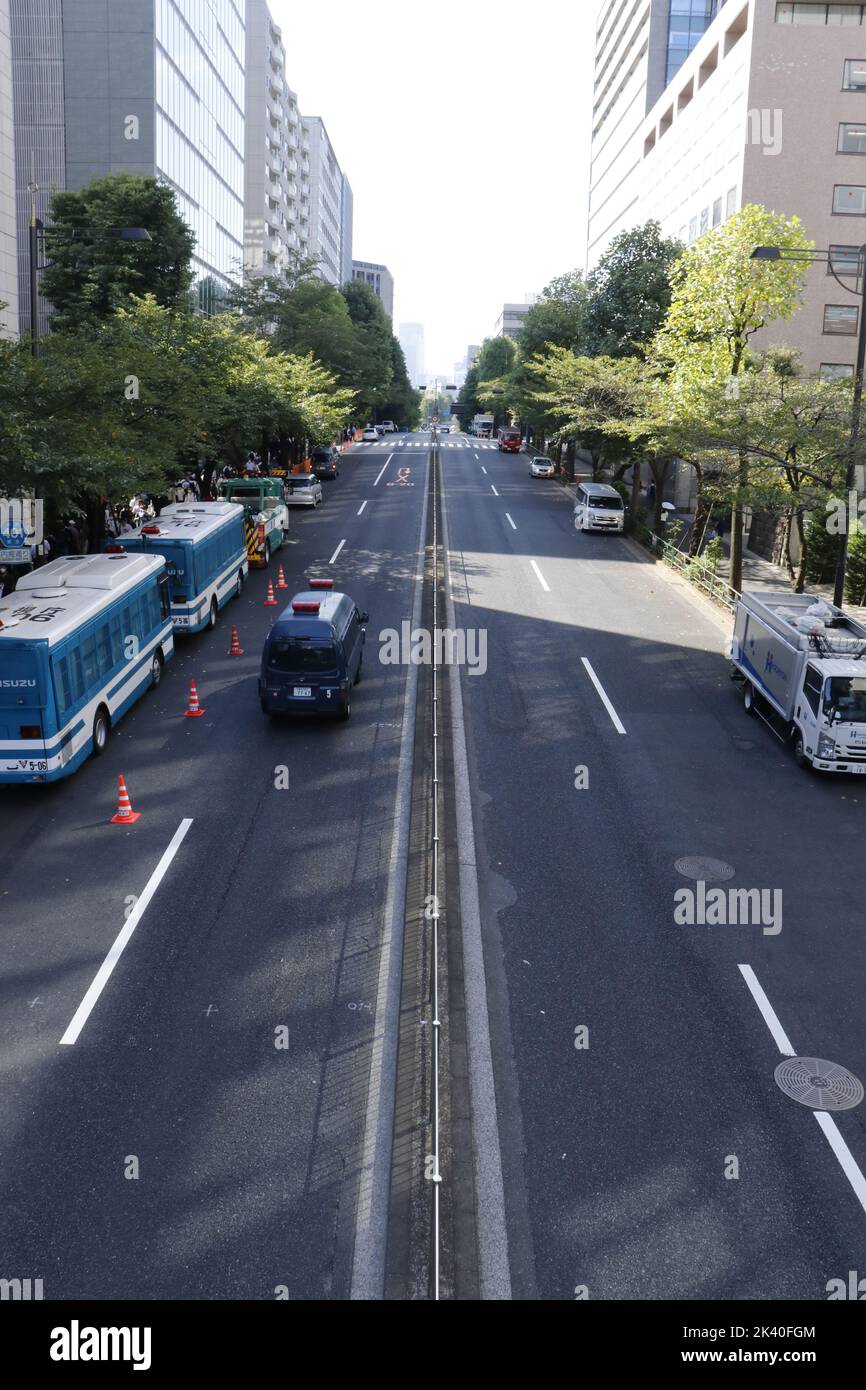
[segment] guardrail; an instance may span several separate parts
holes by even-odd
[[[713,570],[697,557],[690,556],[645,527],[641,527],[635,533],[642,544],[681,574],[688,581],[704,592],[714,601],[732,613],[740,596],[739,592],[715,574]]]

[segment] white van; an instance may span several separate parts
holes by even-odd
[[[625,515],[622,497],[617,490],[608,484],[589,482],[581,482],[577,489],[574,511],[574,523],[576,529],[584,531],[593,530],[623,532]]]

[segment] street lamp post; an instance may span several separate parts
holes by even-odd
[[[856,294],[860,300],[857,355],[854,379],[852,415],[848,458],[846,470],[846,507],[857,490],[857,476],[856,453],[860,440],[864,376],[866,365],[866,245],[862,245],[857,254],[857,290],[843,283],[833,264],[833,257],[830,251],[803,251],[771,246],[759,246],[752,254],[752,259],[760,261],[776,261],[787,260],[826,264],[839,285],[848,293]],[[834,584],[834,602],[837,607],[843,606],[848,549],[849,522],[840,533]]]
[[[38,357],[38,272],[48,267],[39,263],[39,243],[46,233],[56,229],[44,226],[38,217],[36,195],[39,186],[32,179],[29,187],[31,196],[29,235],[29,267],[31,351],[33,357]],[[79,233],[91,236],[97,239],[101,237],[133,242],[152,241],[151,235],[145,228],[128,226],[109,226],[105,227],[86,227],[69,229],[72,240]]]

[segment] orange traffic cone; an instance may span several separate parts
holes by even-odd
[[[228,653],[229,656],[242,656],[243,652],[240,646],[237,626],[233,624],[231,630],[231,636],[230,647]]]
[[[269,580],[268,585],[267,595],[263,606],[277,606],[277,601],[275,597],[273,582]]]
[[[110,823],[131,824],[137,821],[140,817],[140,813],[133,812],[123,775],[119,775],[118,784],[118,807],[117,812],[111,819]]]
[[[285,590],[289,587],[286,581],[282,565],[279,565],[277,578],[276,589],[281,590],[281,589]]]
[[[191,680],[190,685],[189,706],[183,717],[201,717],[205,712],[204,708],[200,707],[197,692],[195,681]]]

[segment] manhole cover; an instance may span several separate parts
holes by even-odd
[[[714,880],[721,881],[730,879],[734,877],[735,871],[733,867],[721,860],[703,856],[686,856],[675,861],[675,867],[680,874],[693,880],[706,882]]]
[[[850,1109],[860,1104],[864,1096],[864,1087],[852,1073],[835,1063],[820,1059],[795,1057],[784,1059],[775,1069],[775,1080],[780,1089],[790,1098],[815,1110],[838,1111]]]

